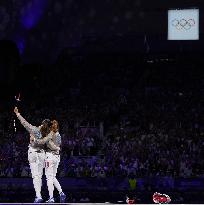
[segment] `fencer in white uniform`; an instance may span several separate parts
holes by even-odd
[[[36,196],[34,202],[35,203],[41,203],[43,200],[41,195],[42,179],[44,165],[46,154],[45,156],[44,145],[40,144],[36,144],[31,138],[28,151],[28,159],[30,166],[32,176],[33,180],[34,190],[35,188]],[[37,140],[37,139],[41,139],[49,134],[50,130],[51,122],[49,119],[44,120],[40,126],[38,127],[34,126],[30,124],[23,118],[19,112],[17,107],[15,107],[14,111],[17,117],[21,123],[30,134],[31,135]]]
[[[47,185],[49,193],[49,200],[46,202],[50,203],[54,203],[55,201],[53,195],[54,190],[54,186],[56,187],[59,193],[60,198],[60,202],[63,203],[65,202],[66,196],[62,190],[61,186],[59,182],[56,177],[57,171],[60,161],[60,155],[59,151],[60,151],[61,140],[61,136],[59,133],[59,126],[57,121],[55,120],[52,121],[51,131],[48,135],[48,136],[42,139],[34,139],[35,143],[39,144],[46,144],[45,169],[45,173],[47,181]]]

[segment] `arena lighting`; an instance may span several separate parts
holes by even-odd
[[[26,3],[24,7],[24,12],[22,12],[21,16],[21,20],[20,20],[23,27],[28,30],[31,29],[37,25],[37,24],[40,20],[44,13],[45,9],[48,4],[48,0],[34,0],[36,1],[31,0],[31,1]]]
[[[168,12],[168,40],[199,40],[199,9],[197,8],[191,8],[189,9],[169,9]]]

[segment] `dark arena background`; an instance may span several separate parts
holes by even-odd
[[[28,159],[29,134],[17,119],[13,110],[16,105],[21,113],[30,124],[38,126],[46,118],[58,120],[62,142],[60,153],[61,159],[58,169],[57,177],[67,197],[66,203],[76,203],[145,204],[164,203],[164,201],[153,201],[153,194],[157,192],[161,194],[160,199],[168,195],[172,201],[168,203],[179,204],[204,203],[204,39],[204,0],[100,0],[0,0],[0,203],[33,203],[35,195]],[[43,175],[42,194],[44,202],[49,198],[45,175]],[[199,14],[194,18],[192,13],[179,13],[191,9]],[[55,203],[59,202],[58,191],[54,191]],[[176,17],[171,21],[170,10]],[[185,36],[189,39],[176,39],[178,34],[180,38]]]

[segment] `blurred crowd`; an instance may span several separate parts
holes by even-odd
[[[60,132],[62,137],[61,160],[58,173],[60,177],[98,177],[102,178],[111,176],[126,177],[132,175],[137,177],[156,176],[189,177],[203,176],[204,172],[204,129],[203,82],[201,77],[191,75],[185,71],[171,70],[173,65],[157,65],[149,68],[147,64],[139,64],[145,67],[143,72],[133,64],[124,66],[121,62],[113,65],[108,63],[109,67],[103,70],[100,66],[96,71],[93,65],[83,73],[77,66],[67,74],[64,64],[60,74],[52,73],[51,80],[55,77],[58,84],[50,84],[50,89],[45,86],[39,91],[42,82],[39,78],[34,84],[37,91],[33,93],[35,100],[19,103],[19,109],[22,115],[33,125],[39,125],[44,118],[58,119],[60,126]],[[3,112],[1,116],[1,131],[0,158],[0,177],[24,177],[31,176],[27,159],[27,148],[29,141],[28,134],[10,110],[9,112]],[[42,102],[36,95],[45,96],[47,100]],[[69,79],[64,86],[65,79],[60,82],[61,76],[65,76]],[[42,73],[41,79],[48,82]],[[15,120],[16,132],[14,128],[14,119]]]
[[[99,112],[96,116],[101,114],[105,116],[103,123],[89,122],[88,123],[76,121],[68,117],[68,122],[64,121],[63,113],[70,117],[75,108],[70,108],[71,112],[68,110],[63,110],[60,120],[62,124],[60,132],[62,136],[61,163],[59,169],[59,176],[78,177],[105,177],[112,176],[125,177],[132,175],[137,177],[152,176],[194,177],[197,176],[203,176],[204,172],[203,148],[204,144],[203,138],[204,134],[204,127],[202,122],[203,116],[203,106],[198,102],[193,93],[160,92],[159,89],[145,93],[135,100],[129,96],[123,96],[124,99],[117,101],[110,111],[108,106],[106,113],[101,109],[98,111],[93,109],[92,112]],[[29,166],[27,160],[27,149],[29,136],[18,124],[17,128],[17,132],[13,132],[14,127],[11,126],[12,133],[8,141],[1,144],[0,155],[0,177],[25,177],[30,176]],[[32,116],[25,112],[24,116],[29,120]],[[102,137],[101,129],[105,130]],[[60,116],[60,109],[57,111]],[[84,123],[84,127],[79,125]],[[75,118],[79,117],[76,113]],[[99,118],[95,120],[99,122]],[[33,123],[36,120],[32,119]]]

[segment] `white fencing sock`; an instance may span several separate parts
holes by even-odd
[[[37,199],[38,198],[42,198],[41,193],[41,185],[40,178],[38,176],[34,176],[33,179],[33,183],[36,194]]]
[[[59,182],[56,178],[55,176],[54,179],[54,185],[58,191],[59,193],[59,195],[62,191],[62,190],[61,186]]]
[[[48,177],[47,181],[47,185],[50,199],[53,198],[54,186],[53,181],[53,177]]]

